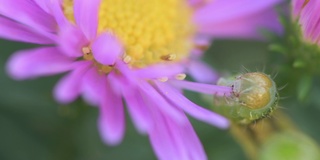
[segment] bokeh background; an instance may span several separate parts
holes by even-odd
[[[134,160],[152,160],[156,159],[152,150],[147,136],[138,134],[127,115],[127,125],[125,138],[121,144],[117,146],[108,146],[102,142],[97,131],[97,127],[96,123],[98,115],[97,109],[84,103],[81,99],[67,106],[58,104],[53,98],[52,94],[52,90],[59,77],[46,77],[33,80],[23,81],[15,81],[9,78],[5,70],[6,62],[11,54],[16,51],[22,49],[36,47],[32,45],[0,40],[0,159],[3,160],[123,160],[127,159]],[[285,61],[285,59],[280,59],[269,51],[270,42],[266,41],[234,40],[215,40],[203,59],[223,75],[234,74],[244,71],[244,67],[252,71],[264,71],[268,74],[274,74],[279,73],[275,80],[279,86],[287,85],[284,89],[280,91],[280,95],[287,98],[280,101],[281,110],[290,116],[298,128],[311,137],[318,143],[320,142],[320,129],[319,125],[320,119],[320,86],[316,82],[311,88],[311,92],[304,101],[298,101],[297,96],[296,83],[291,83],[296,77],[291,78],[287,75],[281,75],[278,65],[274,65],[274,60]],[[246,158],[240,146],[234,139],[228,130],[221,130],[207,124],[192,119],[193,125],[203,144],[209,159],[222,160],[245,160]],[[187,96],[196,103],[206,107],[210,106],[202,101],[199,94],[187,92]],[[314,80],[319,82],[319,78]]]

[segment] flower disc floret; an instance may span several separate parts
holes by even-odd
[[[116,0],[102,0],[99,12],[99,18],[98,32],[112,32],[123,44],[125,53],[124,54],[123,59],[132,66],[140,68],[153,64],[169,61],[180,61],[184,59],[189,55],[190,51],[193,47],[192,41],[194,33],[194,26],[191,21],[192,10],[185,0]],[[64,13],[69,20],[73,21],[73,12],[72,8],[73,4],[72,0],[66,0],[64,3]]]

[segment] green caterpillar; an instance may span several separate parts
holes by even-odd
[[[277,104],[279,97],[278,91],[275,82],[267,75],[260,72],[253,72],[251,73],[247,73],[228,79],[222,78],[218,81],[218,85],[227,86],[232,87],[232,95],[229,97],[220,98],[222,97],[214,97],[216,105],[213,108],[213,110],[227,117],[233,121],[240,124],[249,124],[269,116],[277,108]]]

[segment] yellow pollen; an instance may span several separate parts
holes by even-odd
[[[94,66],[96,66],[97,67],[99,72],[103,74],[103,73],[107,74],[111,72],[112,71],[114,67],[112,66],[106,66],[99,63],[95,60],[91,50],[89,47],[84,47],[82,48],[83,58],[84,60],[93,61],[94,63],[93,62]]]
[[[167,55],[161,56],[161,59],[167,61],[171,61],[175,60],[177,56],[175,55],[177,54],[169,54]]]
[[[99,72],[104,73],[108,73],[112,71],[113,69],[113,67],[111,66],[105,66],[103,65],[99,67]]]
[[[122,60],[133,67],[137,67],[139,68],[158,63],[165,63],[181,61],[188,57],[190,50],[194,47],[192,41],[195,29],[191,19],[192,13],[192,8],[188,5],[186,0],[102,0],[99,12],[99,16],[98,32],[100,33],[110,31],[114,33],[124,45],[125,55]],[[64,0],[64,6],[63,4],[64,13],[70,21],[74,21],[73,12],[73,0]]]
[[[170,79],[167,77],[161,77],[163,78],[159,78],[157,79],[161,82],[166,82]]]
[[[131,62],[132,58],[130,56],[126,55],[123,59],[124,62],[127,63]]]
[[[180,74],[178,74],[174,77],[178,80],[184,80],[186,78],[186,74],[182,74],[184,73]]]
[[[86,60],[94,60],[94,57],[93,57],[91,49],[88,47],[84,47],[82,48],[83,58]]]

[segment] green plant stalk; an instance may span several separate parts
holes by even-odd
[[[247,157],[251,160],[273,160],[288,159],[283,157],[294,157],[298,160],[304,157],[303,160],[320,160],[320,150],[318,145],[316,144],[307,136],[294,125],[290,118],[280,111],[276,111],[271,118],[266,118],[251,124],[247,125],[243,125],[235,123],[231,123],[230,131],[232,135],[241,146]],[[277,135],[283,134],[287,137],[287,133],[294,134],[295,138],[288,137],[294,142],[298,144],[292,144],[285,146],[289,148],[298,148],[294,150],[300,155],[294,155],[294,153],[291,155],[284,155],[287,153],[279,153],[283,155],[279,155],[273,151],[269,151],[265,148],[271,148],[281,147],[280,144],[270,144],[270,141],[274,140]],[[296,146],[302,143],[307,145],[308,149],[304,146]],[[281,141],[281,137],[280,139],[276,139],[276,141]],[[287,148],[282,147],[284,150]],[[292,158],[289,160],[293,160]]]

